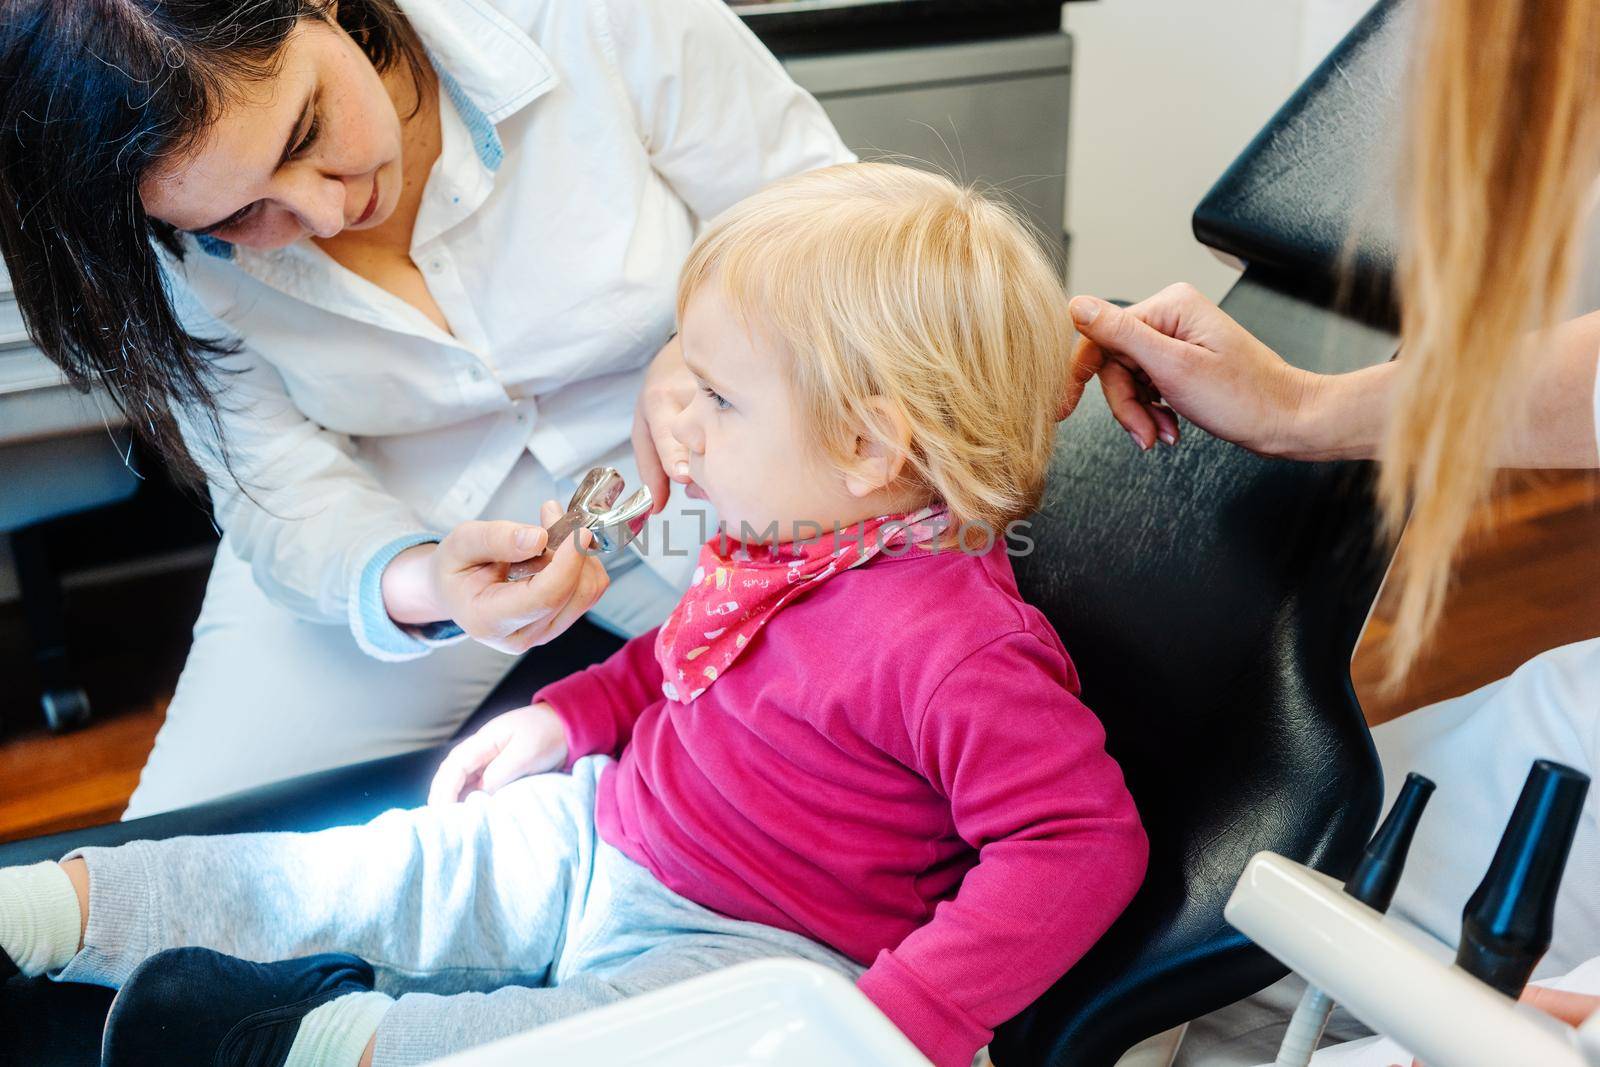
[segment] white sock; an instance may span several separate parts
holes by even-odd
[[[301,1022],[283,1067],[357,1067],[362,1054],[373,1037],[383,1016],[394,1002],[392,997],[376,992],[353,992],[324,1003],[307,1014]]]
[[[0,947],[25,976],[34,977],[64,968],[76,953],[80,942],[81,917],[77,894],[70,879],[58,863],[48,861],[24,867],[0,868]]]

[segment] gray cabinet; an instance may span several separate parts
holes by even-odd
[[[102,390],[84,396],[67,386],[55,365],[33,346],[26,333],[5,272],[0,267],[0,533],[128,495],[137,482],[125,465],[118,442],[108,430],[125,424],[120,414]]]

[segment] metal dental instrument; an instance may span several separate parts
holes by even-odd
[[[512,565],[507,572],[506,581],[522,581],[540,573],[552,560],[561,543],[582,528],[588,528],[594,536],[594,547],[586,550],[603,557],[613,556],[634,539],[643,527],[652,507],[652,498],[648,488],[640,488],[618,504],[625,485],[621,475],[611,467],[595,467],[588,472],[573,495],[564,514],[548,528],[546,548],[540,555]]]

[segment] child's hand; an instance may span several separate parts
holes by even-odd
[[[556,769],[566,762],[567,744],[564,726],[550,705],[541,703],[509,711],[492,719],[475,733],[455,746],[442,763],[433,780],[428,801],[430,805],[452,804],[477,789],[492,794],[515,779]]]

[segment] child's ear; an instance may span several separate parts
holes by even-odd
[[[864,497],[891,486],[901,473],[910,447],[910,428],[900,414],[885,398],[876,396],[868,400],[881,424],[888,427],[894,436],[892,440],[884,440],[873,430],[864,426],[857,435],[855,455],[845,474],[846,489],[855,497]]]

